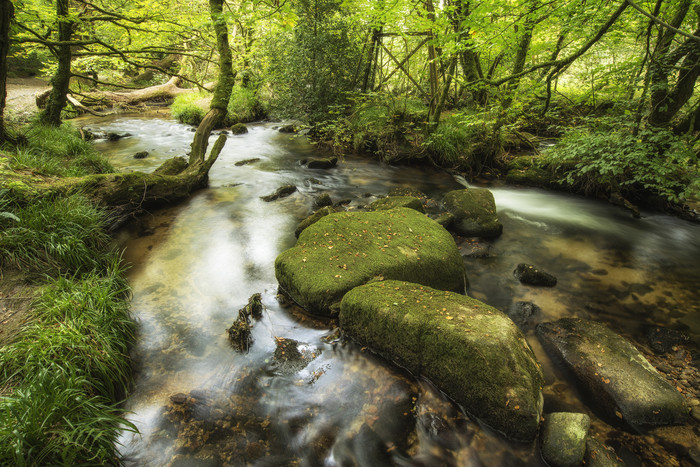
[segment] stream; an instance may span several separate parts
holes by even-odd
[[[128,466],[195,465],[315,466],[376,465],[544,465],[536,445],[511,444],[470,418],[428,381],[413,376],[338,335],[335,321],[314,319],[278,297],[273,263],[278,254],[295,244],[294,228],[313,208],[314,198],[325,191],[336,201],[351,200],[346,209],[358,209],[395,187],[408,187],[439,200],[445,192],[469,185],[462,178],[427,168],[397,167],[346,155],[333,170],[312,170],[300,164],[317,153],[303,138],[280,133],[272,123],[249,124],[249,133],[230,137],[210,173],[210,186],[181,204],[148,214],[117,237],[130,266],[129,279],[133,292],[132,312],[139,325],[134,353],[135,383],[125,407],[139,434],[125,432],[119,441],[123,461]],[[697,345],[700,328],[700,226],[661,214],[645,212],[640,220],[607,203],[527,188],[491,186],[504,228],[502,237],[486,243],[456,237],[470,280],[469,295],[504,311],[517,301],[533,302],[542,309],[523,330],[543,367],[546,379],[545,412],[560,410],[587,412],[604,442],[609,429],[586,404],[574,382],[545,353],[534,334],[534,324],[570,316],[599,320],[644,347],[647,326],[663,326],[683,330]],[[81,118],[76,124],[98,131],[132,135],[118,140],[94,143],[120,171],[151,171],[168,158],[186,153],[193,136],[191,127],[167,119],[144,116],[121,116],[108,119]],[[254,293],[262,293],[263,318],[254,322],[251,345],[246,353],[233,350],[225,332]],[[295,339],[313,357],[307,366],[296,371],[281,371],[272,364],[276,345],[282,339]],[[513,277],[512,270],[521,262],[534,264],[558,277],[556,288],[524,287]],[[259,198],[287,184],[295,184],[299,191],[288,197],[267,203]],[[132,158],[138,151],[150,152],[144,160]],[[252,158],[260,160],[242,165],[235,163]]]

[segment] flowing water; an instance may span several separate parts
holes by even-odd
[[[151,214],[120,236],[132,267],[128,276],[133,290],[132,311],[140,327],[135,348],[135,387],[125,407],[140,434],[125,433],[120,440],[125,465],[541,465],[536,443],[525,446],[507,442],[470,418],[426,381],[411,375],[338,336],[334,321],[313,319],[278,297],[274,269],[275,256],[295,243],[294,226],[311,211],[315,197],[326,191],[335,201],[350,200],[348,209],[357,209],[398,186],[420,190],[435,199],[466,184],[461,178],[423,168],[394,167],[365,159],[347,157],[333,170],[310,170],[300,164],[316,152],[302,139],[279,133],[272,124],[253,124],[246,135],[231,136],[210,174],[210,186],[179,205]],[[700,226],[658,214],[644,213],[643,219],[632,219],[627,212],[604,203],[530,189],[491,186],[504,227],[503,236],[489,243],[457,238],[470,280],[470,295],[503,310],[518,301],[532,301],[543,309],[524,330],[546,374],[545,409],[587,411],[573,383],[551,363],[534,336],[533,324],[572,315],[602,321],[639,343],[646,325],[661,325],[682,329],[696,339],[700,333]],[[191,128],[165,119],[123,116],[110,120],[80,122],[95,130],[132,134],[116,142],[96,142],[120,170],[154,170],[164,159],[185,153],[192,138]],[[226,331],[250,296],[261,292],[265,313],[253,324],[253,342],[247,352],[237,352],[229,344]],[[559,285],[550,289],[522,286],[511,273],[520,262],[532,263],[558,277]],[[275,364],[275,346],[286,339],[298,340],[309,365],[291,370]],[[259,198],[286,184],[295,184],[300,190],[288,198],[266,203]],[[151,155],[136,161],[132,154],[146,149]],[[235,163],[253,157],[260,160],[242,166]]]

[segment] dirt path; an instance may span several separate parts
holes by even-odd
[[[38,78],[7,78],[7,96],[5,112],[7,117],[24,120],[39,110],[36,105],[35,98],[36,94],[50,89],[48,82]]]

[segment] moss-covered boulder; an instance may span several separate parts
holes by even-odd
[[[313,159],[308,162],[307,167],[311,169],[329,169],[337,166],[338,158],[334,156],[327,158]]]
[[[322,218],[326,216],[335,212],[335,209],[331,206],[326,206],[320,209],[319,209],[301,221],[297,226],[295,230],[295,236],[298,238],[302,231]]]
[[[545,168],[541,167],[535,156],[521,156],[513,159],[508,162],[506,168],[507,172],[506,177],[506,182],[510,183],[543,188],[555,188],[559,187],[555,174]]]
[[[389,196],[387,197],[378,199],[370,204],[369,208],[374,211],[387,210],[399,207],[403,207],[413,209],[424,214],[424,209],[421,200],[415,197],[409,196]]]
[[[548,350],[561,359],[573,372],[582,384],[591,394],[591,398],[604,413],[638,428],[659,425],[683,423],[688,418],[683,396],[663,378],[657,371],[631,343],[609,329],[603,324],[588,320],[569,318],[564,318],[554,322],[542,323],[537,326],[537,334]]]
[[[242,123],[236,123],[230,127],[230,130],[233,135],[239,135],[248,133],[248,129],[246,125]]]
[[[495,202],[493,195],[488,189],[471,189],[455,190],[447,193],[444,198],[445,208],[456,217],[452,223],[452,227],[458,234],[471,237],[493,238],[501,235],[503,227],[498,218]]]
[[[543,376],[535,357],[523,334],[511,320],[498,310],[464,295],[400,281],[372,282],[347,292],[341,303],[340,326],[351,337],[389,359],[397,362],[416,374],[424,375],[472,414],[507,437],[519,441],[532,441],[536,436],[543,405],[542,392]]]
[[[346,292],[373,279],[397,279],[420,283],[444,290],[464,291],[466,284],[466,276],[462,259],[451,235],[442,227],[424,215],[408,208],[398,208],[388,211],[366,212],[344,212],[327,215],[302,231],[296,245],[278,256],[275,263],[276,276],[281,288],[310,313],[328,315],[337,311],[337,306]]]

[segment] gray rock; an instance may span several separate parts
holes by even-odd
[[[513,273],[516,278],[522,283],[530,285],[552,287],[556,285],[557,281],[556,277],[535,267],[535,266],[522,263],[517,265],[517,266]]]
[[[562,360],[569,367],[603,412],[622,420],[633,427],[642,427],[683,423],[686,419],[687,412],[682,395],[666,381],[631,343],[598,322],[572,318],[564,318],[554,322],[542,323],[537,326],[537,335],[551,353]]]
[[[251,159],[240,160],[242,161],[238,161],[233,165],[237,166],[240,166],[252,164],[257,162],[261,160],[260,158],[249,158]]]
[[[578,467],[582,463],[586,449],[586,438],[590,423],[590,418],[586,414],[563,412],[558,412],[545,415],[541,436],[542,442],[541,449],[544,460],[552,467]]]
[[[536,436],[543,405],[542,387],[543,376],[536,358],[521,331],[501,312],[481,302],[463,295],[403,281],[376,281],[352,289],[341,301],[340,327],[355,340],[392,361],[396,361],[413,373],[425,376],[472,414],[491,427],[511,439],[526,442],[532,441]]]
[[[317,208],[320,208],[333,205],[333,202],[331,196],[327,193],[323,193],[316,197],[314,204]]]
[[[378,199],[370,204],[369,209],[375,211],[393,209],[393,208],[402,207],[413,209],[424,214],[424,209],[421,200],[415,197],[409,196],[389,196],[384,198]]]
[[[537,315],[541,312],[541,308],[535,304],[531,302],[520,301],[511,305],[507,311],[506,314],[521,328],[529,325],[532,321],[533,316]]]
[[[444,198],[445,207],[455,218],[451,227],[460,235],[472,237],[494,238],[502,234],[503,225],[499,222],[493,195],[489,190],[472,188],[461,190],[455,190],[447,193]]]
[[[294,185],[286,185],[279,188],[272,194],[261,197],[262,200],[268,202],[273,201],[280,198],[286,197],[292,194],[297,191],[297,187]]]

